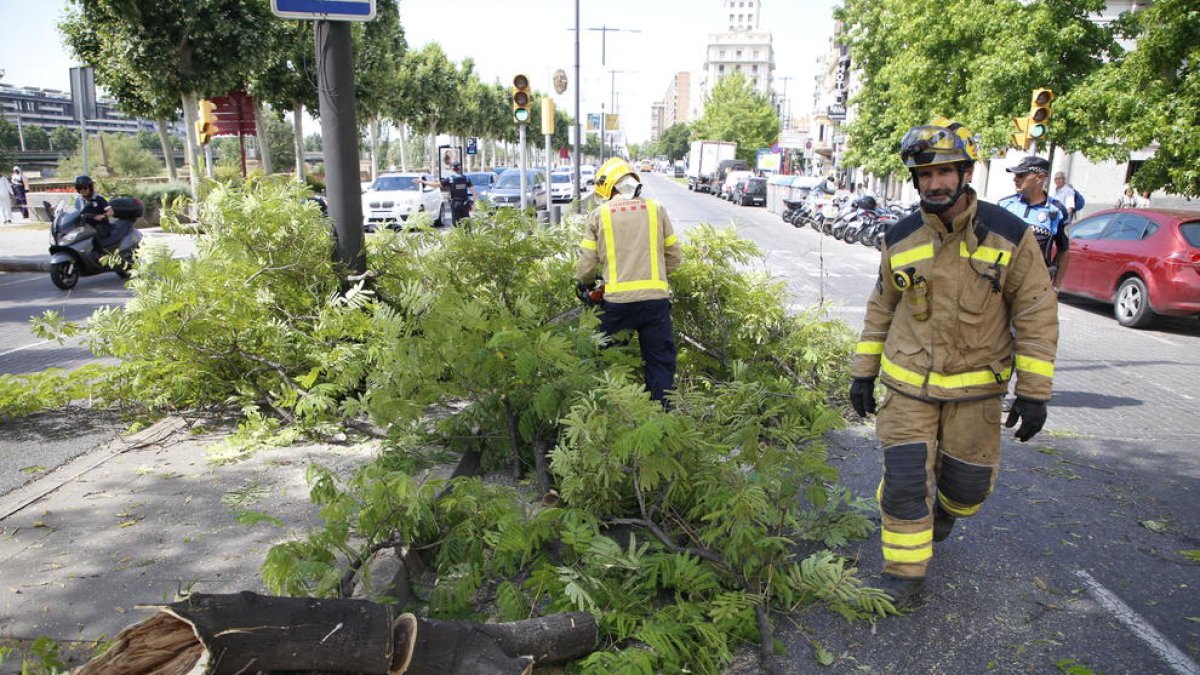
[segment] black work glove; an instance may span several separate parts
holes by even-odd
[[[1018,441],[1025,442],[1040,432],[1046,422],[1047,414],[1046,402],[1033,400],[1018,396],[1011,406],[1005,425],[1008,428],[1012,428],[1020,419],[1021,423],[1014,436]]]
[[[850,388],[849,397],[851,404],[859,416],[865,417],[876,412],[876,406],[874,398],[874,390],[875,378],[854,378]]]

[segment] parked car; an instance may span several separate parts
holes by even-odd
[[[750,177],[754,174],[748,170],[731,170],[726,175],[724,181],[719,188],[718,195],[721,199],[732,200],[733,190],[738,181],[744,178]]]
[[[549,196],[551,201],[555,203],[570,203],[574,197],[573,171],[558,171],[556,170],[549,175]]]
[[[590,191],[594,186],[594,181],[596,169],[591,165],[581,165],[580,169],[581,191]]]
[[[519,206],[521,201],[520,182],[521,175],[519,168],[507,168],[500,174],[490,193],[490,199],[496,206]],[[544,209],[548,201],[545,174],[537,170],[529,169],[526,176],[526,205],[539,209]]]
[[[679,178],[685,177],[685,167],[682,162],[678,162],[674,165],[673,176]]]
[[[750,177],[743,178],[737,182],[730,200],[742,206],[753,205],[760,205],[765,206],[766,202],[766,178],[762,177]]]
[[[1069,226],[1069,259],[1061,276],[1061,292],[1113,303],[1115,317],[1122,326],[1143,327],[1153,322],[1156,316],[1200,316],[1200,212],[1162,209],[1117,209],[1098,212]]]
[[[371,232],[382,225],[397,230],[412,216],[422,212],[432,214],[434,226],[441,226],[442,206],[444,199],[440,188],[421,185],[420,180],[434,180],[429,174],[415,173],[386,173],[379,175],[362,197],[362,206],[364,217],[364,229]]]
[[[469,178],[476,189],[477,197],[481,199],[488,196],[497,179],[497,174],[490,172],[466,173],[466,178]]]

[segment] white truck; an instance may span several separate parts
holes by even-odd
[[[729,142],[698,140],[691,143],[686,173],[690,190],[712,192],[712,181],[719,167],[723,161],[734,159],[738,145],[734,142]]]

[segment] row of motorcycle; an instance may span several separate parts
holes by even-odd
[[[897,204],[883,205],[873,196],[829,195],[816,188],[803,200],[783,200],[786,209],[782,215],[784,221],[798,228],[808,225],[818,231],[848,243],[859,243],[865,246],[880,249],[887,230],[901,218],[915,210],[918,204],[906,205]]]

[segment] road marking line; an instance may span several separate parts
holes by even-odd
[[[21,351],[53,342],[53,340],[43,340],[45,341],[30,344],[15,348],[4,352],[0,352],[0,357],[2,357]]]
[[[1075,574],[1081,578],[1097,601],[1142,640],[1164,661],[1174,670],[1182,675],[1200,675],[1200,667],[1114,594],[1083,570],[1076,570]]]

